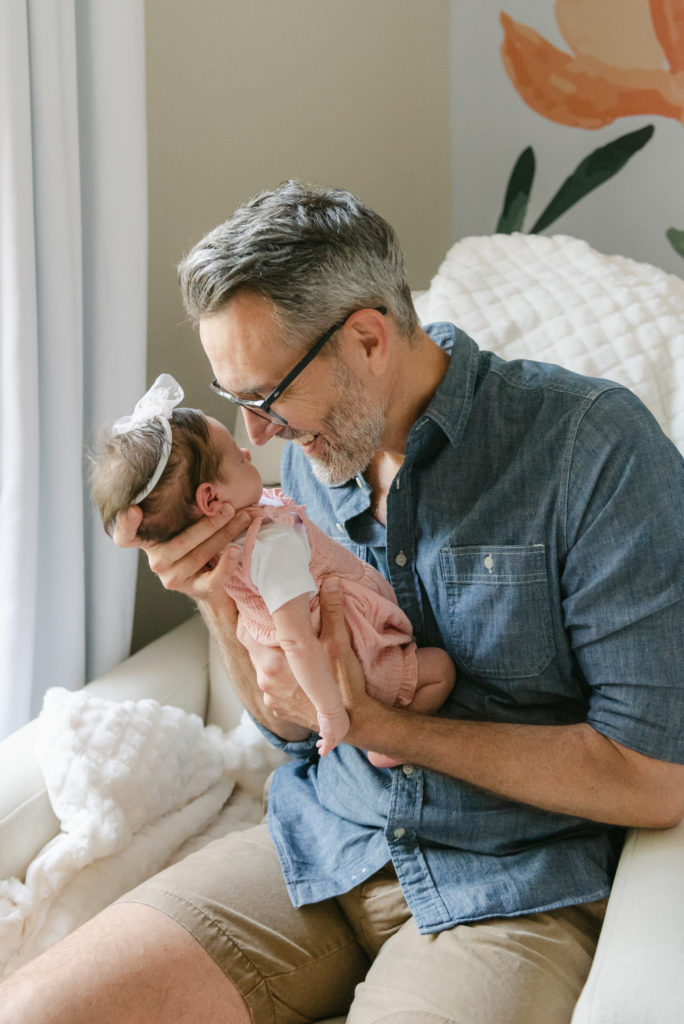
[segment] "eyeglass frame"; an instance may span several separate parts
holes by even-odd
[[[277,413],[271,410],[271,406],[284,392],[319,353],[325,345],[340,328],[344,326],[350,317],[361,310],[352,311],[341,320],[337,322],[316,341],[308,351],[265,398],[256,400],[242,399],[222,387],[216,378],[209,385],[211,391],[235,404],[282,426],[289,426],[288,421]],[[384,316],[387,312],[387,308],[383,306],[373,307]]]

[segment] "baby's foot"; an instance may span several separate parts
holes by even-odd
[[[349,728],[350,722],[346,711],[342,708],[332,713],[317,712],[320,738],[317,742],[317,747],[321,756],[326,756],[345,736]]]

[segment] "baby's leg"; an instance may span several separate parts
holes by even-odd
[[[452,660],[445,650],[433,647],[417,649],[417,682],[416,689],[412,702],[408,705],[411,710],[426,714],[436,711],[444,702],[454,686],[455,680],[455,668]]]
[[[443,649],[430,647],[417,650],[417,681],[415,694],[408,708],[419,713],[428,714],[437,710],[444,702],[454,686],[455,680],[455,667],[450,657]],[[379,753],[368,751],[368,759],[375,767],[394,767],[404,762],[391,758]]]

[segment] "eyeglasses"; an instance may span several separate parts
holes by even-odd
[[[288,426],[288,421],[270,408],[272,404],[281,397],[284,392],[316,356],[335,333],[346,324],[347,320],[358,310],[354,310],[341,320],[337,322],[316,341],[312,347],[294,367],[264,399],[250,400],[241,398],[223,388],[215,378],[209,386],[212,391],[231,402],[282,426]],[[386,306],[374,307],[383,315],[387,314]]]

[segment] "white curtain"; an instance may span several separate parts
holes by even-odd
[[[118,551],[104,535],[89,505],[84,448],[95,427],[128,411],[145,383],[147,228],[143,0],[0,0],[0,737],[36,715],[46,689],[57,684],[74,689],[122,659],[129,651],[137,561],[134,553]]]

